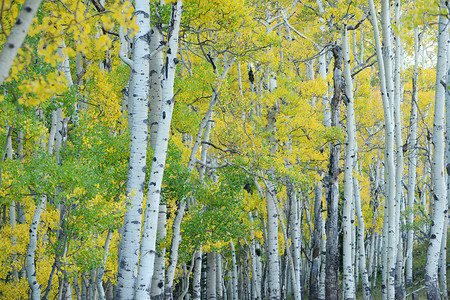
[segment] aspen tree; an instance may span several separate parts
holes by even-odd
[[[343,281],[344,299],[355,299],[355,287],[352,251],[351,246],[353,242],[351,235],[352,229],[353,195],[353,169],[355,154],[355,133],[353,99],[353,84],[350,72],[350,57],[346,25],[344,25],[343,36],[342,40],[343,46],[343,60],[344,64],[343,69],[343,74],[345,85],[346,109],[347,116],[346,131],[347,138],[346,142],[344,166],[344,183],[343,224],[343,270],[344,276]]]
[[[444,171],[444,157],[445,147],[444,132],[445,128],[444,119],[446,86],[445,81],[447,66],[447,51],[449,35],[449,21],[443,14],[448,12],[447,4],[442,1],[440,3],[440,9],[438,35],[438,48],[436,70],[435,99],[435,108],[433,128],[433,164],[434,192],[433,199],[434,201],[432,222],[429,235],[430,239],[427,254],[427,258],[426,271],[425,275],[428,299],[440,299],[440,293],[438,277],[438,269],[442,238],[443,234],[443,227],[448,225],[444,223],[448,209],[448,203],[446,197]]]
[[[29,29],[33,21],[34,17],[37,12],[42,0],[27,0],[23,5],[20,13],[17,18],[14,26],[8,36],[4,46],[0,54],[0,66],[3,66],[0,70],[0,87],[5,80],[9,77],[9,72],[12,66],[16,56],[21,46],[27,35]]]
[[[172,12],[167,37],[167,48],[164,68],[160,71],[163,72],[162,89],[162,103],[157,135],[149,181],[147,195],[147,199],[144,219],[143,232],[140,251],[139,270],[136,281],[136,299],[150,299],[149,291],[154,269],[154,265],[156,249],[157,227],[158,212],[161,194],[161,187],[164,171],[170,132],[170,127],[175,100],[174,91],[175,69],[176,69],[179,39],[179,32],[182,10],[182,1],[178,1],[172,4]]]
[[[309,299],[319,299],[319,285],[321,261],[321,253],[322,225],[322,182],[316,182],[314,191],[314,228],[312,240],[312,254],[311,256],[312,258],[309,285]]]
[[[387,189],[386,196],[387,210],[385,210],[385,223],[386,227],[383,231],[387,232],[384,238],[386,258],[383,262],[384,264],[383,272],[387,275],[385,286],[387,287],[387,295],[388,299],[394,299],[395,295],[395,269],[397,241],[395,229],[396,225],[395,218],[396,207],[395,198],[395,177],[394,154],[394,128],[392,103],[393,93],[393,87],[391,59],[390,23],[389,4],[389,0],[382,0],[382,11],[383,45],[383,49],[381,46],[377,20],[373,0],[369,0],[371,20],[374,32],[375,45],[378,65],[381,93],[384,111],[385,123],[385,147],[386,175]]]
[[[403,168],[404,164],[403,159],[402,121],[401,110],[402,93],[401,88],[402,49],[401,39],[399,34],[395,34],[394,37],[395,48],[394,69],[394,110],[396,159],[395,182],[396,191],[395,196],[396,208],[395,215],[397,246],[396,264],[395,285],[395,297],[398,299],[403,298],[404,294],[404,271],[403,244],[402,234],[400,232],[401,228],[400,226],[403,189],[402,181],[403,179]],[[398,30],[401,31],[400,8],[401,10],[400,0],[395,0],[395,6],[394,10],[395,14],[395,24]]]
[[[418,94],[418,78],[419,56],[420,41],[419,40],[418,30],[417,26],[414,30],[414,36],[415,40],[414,47],[414,66],[412,82],[411,110],[410,115],[409,149],[408,168],[408,178],[407,199],[407,203],[409,211],[407,218],[408,230],[407,234],[406,257],[406,287],[413,285],[413,256],[414,234],[413,224],[414,222],[414,205],[416,182],[416,177],[417,147],[417,127],[418,123],[417,116]]]
[[[328,191],[327,200],[327,210],[326,233],[327,238],[326,247],[326,267],[325,272],[326,274],[325,299],[339,299],[340,295],[339,274],[338,228],[338,213],[339,191],[339,159],[341,146],[339,141],[335,141],[330,144],[330,153],[328,171],[326,178],[326,183]],[[334,89],[334,93],[330,102],[331,108],[331,127],[340,128],[340,109],[343,91],[342,88],[343,83],[342,78],[342,49],[340,45],[335,45],[332,50],[334,59],[333,79]]]
[[[138,0],[135,3],[135,12],[136,24],[140,27],[134,38],[134,55],[132,72],[133,76],[132,85],[132,94],[129,96],[133,98],[132,112],[130,156],[126,194],[127,196],[127,210],[125,214],[119,261],[117,281],[116,299],[120,300],[125,299],[133,299],[135,294],[135,288],[136,274],[138,269],[139,255],[139,247],[141,239],[141,224],[143,210],[142,206],[145,183],[146,159],[147,148],[148,130],[149,63],[151,49],[147,37],[150,31],[150,5],[148,1]],[[149,279],[147,284],[151,284]]]
[[[208,252],[207,255],[207,299],[215,300],[216,298],[217,293],[216,278],[216,253],[212,252]]]

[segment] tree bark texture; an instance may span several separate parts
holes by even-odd
[[[328,171],[326,178],[326,182],[328,191],[327,198],[327,210],[326,233],[327,239],[326,250],[326,265],[325,274],[326,278],[325,295],[325,299],[340,299],[339,270],[338,226],[338,213],[339,191],[339,173],[340,175],[339,161],[341,146],[340,142],[336,140],[330,143],[330,153]],[[343,55],[341,46],[335,45],[333,49],[334,64],[333,75],[334,93],[330,103],[331,105],[331,127],[340,128],[340,109],[342,98],[342,87],[343,83],[342,78],[342,69]]]

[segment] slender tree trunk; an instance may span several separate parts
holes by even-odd
[[[277,211],[275,206],[276,196],[276,186],[272,183],[268,183],[266,199],[267,211],[267,244],[268,250],[267,254],[268,274],[268,300],[280,300],[280,276],[278,248],[278,218]]]
[[[434,207],[430,232],[430,239],[427,253],[426,276],[425,274],[428,300],[440,299],[440,294],[438,276],[438,269],[440,252],[443,233],[444,222],[446,218],[448,207],[446,196],[444,172],[444,152],[445,148],[444,137],[445,123],[444,125],[445,99],[446,88],[445,80],[447,68],[447,45],[449,34],[449,23],[447,18],[442,15],[439,16],[438,49],[438,54],[436,72],[435,101],[435,108],[433,130],[433,151],[434,199]],[[447,13],[447,7],[441,7],[441,13]],[[444,6],[443,0],[441,3]]]
[[[216,254],[213,252],[208,252],[207,255],[207,299],[210,300],[215,300],[216,298],[217,291],[216,280]]]
[[[400,225],[402,194],[403,188],[402,184],[403,174],[403,151],[402,128],[402,121],[401,102],[402,98],[401,83],[401,69],[402,53],[400,35],[395,33],[394,37],[395,47],[394,85],[394,110],[395,132],[396,156],[395,184],[396,188],[395,198],[396,206],[395,214],[396,218],[395,220],[396,228],[395,233],[397,241],[397,246],[395,284],[395,295],[396,299],[402,299],[404,296],[404,271],[403,242]],[[399,31],[401,30],[400,11],[400,0],[395,0],[395,24]]]
[[[343,75],[345,83],[346,107],[347,117],[346,132],[347,136],[344,165],[344,194],[342,223],[343,229],[343,281],[344,299],[349,300],[355,299],[355,288],[352,249],[353,239],[352,241],[353,195],[353,168],[355,153],[355,133],[353,101],[353,85],[350,72],[350,58],[347,33],[346,27],[344,28],[343,39],[343,51],[344,70]]]
[[[27,271],[27,278],[31,291],[31,300],[41,300],[41,288],[37,280],[36,272],[35,257],[37,243],[37,239],[38,229],[42,212],[46,204],[46,197],[45,195],[40,198],[34,214],[29,232],[30,234],[29,243],[27,251],[26,267]]]
[[[250,236],[251,236],[250,252],[251,264],[251,268],[252,294],[252,298],[253,300],[257,299],[261,299],[260,292],[260,287],[258,286],[257,273],[257,261],[256,254],[254,237],[253,232],[253,216],[251,212],[248,212],[248,215],[249,221],[252,227],[251,228]]]
[[[34,17],[37,12],[42,0],[27,0],[23,5],[14,25],[6,40],[5,45],[0,53],[0,64],[2,67],[0,70],[0,87],[9,76],[9,72],[17,54],[22,44],[25,39],[28,32],[29,28],[33,21]]]
[[[178,249],[181,242],[182,237],[181,230],[181,224],[186,206],[186,200],[182,199],[179,204],[173,224],[172,229],[172,243],[170,251],[169,262],[167,269],[167,273],[164,290],[165,288],[165,299],[172,299],[173,295],[172,296],[173,290],[173,283],[179,254],[178,253]]]
[[[103,263],[102,267],[99,268],[97,272],[96,282],[98,294],[99,294],[99,299],[102,300],[106,300],[106,296],[103,287],[103,278],[105,270],[106,263],[109,250],[109,247],[113,231],[110,229],[108,231],[104,247],[104,252],[103,259],[102,263]],[[67,298],[70,299],[72,298]]]
[[[237,266],[235,249],[233,241],[230,241],[231,257],[232,260],[231,261],[232,267],[231,265],[232,271],[232,289],[231,287],[233,297],[232,298],[233,300],[237,300],[239,299],[238,294],[238,277]]]
[[[172,3],[172,12],[167,37],[167,41],[166,62],[162,70],[163,74],[162,87],[162,104],[154,153],[148,186],[146,207],[145,211],[143,231],[140,251],[139,270],[135,286],[135,290],[136,294],[135,299],[149,299],[151,279],[154,272],[154,267],[156,248],[158,210],[160,203],[162,178],[164,173],[170,131],[170,127],[174,105],[174,89],[175,71],[177,62],[178,44],[178,40],[182,9],[182,0]]]
[[[413,268],[413,256],[414,234],[413,226],[414,218],[414,205],[416,182],[416,174],[417,150],[416,146],[417,140],[417,122],[418,88],[418,77],[419,55],[419,49],[420,45],[418,33],[418,29],[417,26],[414,30],[415,39],[414,52],[414,60],[415,58],[412,85],[412,95],[410,119],[409,147],[408,170],[408,179],[407,200],[408,210],[409,212],[407,216],[408,230],[407,235],[406,258],[406,287],[412,286],[413,282],[413,276],[412,272]]]
[[[394,150],[394,129],[392,108],[393,88],[391,59],[390,25],[389,0],[382,0],[382,11],[381,15],[383,32],[383,50],[381,47],[380,38],[373,0],[369,0],[371,20],[374,31],[374,35],[378,66],[379,70],[380,85],[385,119],[385,144],[386,178],[387,188],[386,196],[387,210],[385,210],[385,218],[387,218],[386,227],[383,231],[386,231],[384,242],[386,246],[385,249],[386,259],[383,259],[384,265],[383,271],[386,276],[386,281],[382,283],[387,289],[387,295],[388,299],[393,300],[395,296],[395,270],[397,242],[396,231],[396,207],[395,196],[396,190],[395,179]]]
[[[314,300],[319,298],[319,283],[321,256],[322,225],[322,182],[316,182],[315,187],[314,217],[314,228],[311,248],[312,248],[311,267],[309,285],[309,299]]]
[[[135,37],[134,50],[134,62],[132,72],[132,93],[129,98],[133,100],[132,110],[131,137],[130,154],[126,195],[127,193],[127,209],[125,213],[119,261],[117,282],[116,299],[120,300],[125,299],[133,299],[135,292],[134,288],[135,284],[139,258],[139,248],[141,237],[141,223],[143,210],[142,206],[145,183],[146,159],[147,148],[148,130],[149,67],[150,49],[149,41],[146,37],[150,31],[150,6],[148,1],[137,0],[135,4],[135,12],[136,24],[140,27]],[[147,284],[151,284],[149,279]]]
[[[159,51],[151,57],[149,62],[150,72],[149,74],[150,78],[150,94],[149,92],[150,100],[150,126],[149,130],[150,136],[150,144],[153,150],[156,148],[158,125],[161,112],[162,100],[162,89],[161,82],[163,78],[163,75],[161,71],[164,66],[164,55],[163,51]],[[153,26],[150,32],[150,49],[154,50],[158,49],[162,45],[164,41],[162,31],[161,24],[156,24],[158,25]]]
[[[293,271],[291,266],[292,276],[291,274],[294,295],[294,299],[302,300],[302,286],[301,282],[302,268],[301,245],[301,221],[300,215],[301,209],[299,209],[299,201],[293,184],[287,178],[287,187],[288,201],[291,203],[290,208],[290,234],[292,253],[290,258],[293,262]]]
[[[201,249],[195,252],[195,262],[193,278],[192,287],[193,285],[192,292],[192,296],[193,300],[197,300],[201,299],[201,277],[202,257],[202,251]]]
[[[336,300],[340,299],[339,270],[338,226],[338,213],[339,191],[339,159],[341,146],[339,142],[335,141],[330,144],[330,154],[327,178],[326,182],[328,191],[327,200],[327,216],[326,233],[327,239],[326,250],[326,266],[325,273],[326,275],[325,298]],[[331,101],[331,127],[340,128],[340,106],[342,98],[342,50],[340,46],[336,45],[333,49],[333,54],[335,61],[333,74],[334,88],[334,94]]]
[[[219,300],[223,300],[224,296],[223,283],[223,265],[222,256],[220,253],[216,253],[216,281],[217,299]]]
[[[151,298],[154,300],[162,300],[164,297],[164,290],[165,268],[165,247],[160,246],[160,250],[156,253],[154,269],[154,273],[152,277],[151,288]],[[167,209],[165,203],[161,203],[159,207],[158,220],[157,228],[158,236],[158,240],[161,241],[165,238],[166,234],[166,217]]]

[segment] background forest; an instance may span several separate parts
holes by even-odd
[[[450,3],[439,0],[281,0],[275,1],[253,0],[118,1],[104,0],[2,0],[0,10],[0,299],[298,299],[448,299],[448,194],[450,190],[450,142],[444,137],[450,130]]]

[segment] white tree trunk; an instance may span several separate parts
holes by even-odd
[[[322,216],[322,222],[321,243],[321,262],[320,267],[319,284],[318,299],[321,300],[325,299],[325,295],[326,275],[325,269],[326,267],[326,238],[325,240],[326,233],[325,224],[325,220]]]
[[[239,299],[238,294],[238,278],[237,265],[236,258],[235,249],[233,241],[230,241],[231,257],[232,258],[231,262],[232,266],[231,265],[232,271],[232,286],[231,291],[232,289],[232,298],[233,300],[237,300]]]
[[[149,131],[150,135],[150,144],[153,150],[156,148],[156,143],[158,128],[158,124],[161,112],[162,98],[162,88],[161,83],[163,75],[161,71],[164,66],[164,55],[163,51],[159,51],[150,58],[150,74],[149,72],[150,78],[150,125]],[[163,35],[161,31],[162,30],[160,24],[158,26],[154,26],[151,30],[150,41],[150,49],[155,50],[162,46],[163,40]]]
[[[192,285],[193,286],[192,291],[192,296],[193,300],[197,300],[201,299],[201,277],[202,257],[202,251],[201,249],[197,251],[196,252],[194,257],[195,261],[194,271]]]
[[[312,238],[311,255],[311,269],[309,278],[309,299],[319,299],[319,286],[321,259],[322,221],[322,182],[316,182],[315,186],[314,217],[314,229]]]
[[[134,298],[135,290],[134,291],[139,258],[139,248],[141,237],[141,226],[143,209],[142,206],[145,183],[146,159],[149,121],[148,116],[149,81],[149,69],[150,47],[148,37],[150,30],[150,6],[148,1],[138,0],[135,3],[135,12],[136,24],[140,27],[135,37],[134,50],[134,61],[133,68],[130,73],[132,73],[132,86],[129,86],[133,93],[128,96],[133,102],[132,108],[131,143],[127,187],[126,191],[127,197],[127,208],[125,215],[123,229],[123,233],[119,255],[119,261],[117,282],[116,299],[121,300]],[[149,279],[146,284],[149,285],[151,280]]]
[[[347,33],[346,27],[344,28],[343,37],[343,57],[344,65],[343,72],[345,84],[345,93],[347,98],[346,107],[346,111],[347,115],[346,120],[346,132],[347,138],[345,151],[344,170],[344,190],[343,213],[342,219],[343,235],[343,285],[344,299],[350,300],[355,299],[355,288],[352,249],[353,240],[352,237],[352,230],[353,194],[353,162],[355,155],[355,133],[353,99],[353,86],[349,62],[350,62],[350,57]]]
[[[365,229],[365,225],[363,216],[362,211],[361,203],[360,190],[357,177],[353,177],[353,184],[355,204],[355,209],[357,217],[358,222],[357,235],[357,240],[359,256],[357,262],[359,265],[362,282],[363,296],[363,300],[368,300],[372,298],[371,292],[371,288],[368,272],[366,266],[366,253],[364,241]],[[355,172],[357,173],[357,168],[355,168]]]
[[[302,299],[302,286],[301,282],[302,268],[301,243],[301,221],[300,214],[301,210],[294,186],[288,179],[287,188],[288,200],[291,204],[290,209],[290,229],[291,248],[292,254],[290,255],[293,262],[293,270],[291,269],[292,274],[291,277],[293,288],[294,295],[294,299],[298,300]]]
[[[48,144],[47,153],[49,154],[53,154],[54,148],[55,139],[57,128],[57,113],[55,109],[53,112],[52,110],[52,120],[49,134],[48,141],[47,146]]]
[[[37,243],[37,237],[39,224],[41,215],[46,203],[46,195],[40,197],[40,199],[35,211],[30,228],[29,233],[30,231],[29,245],[28,245],[26,262],[27,278],[32,294],[31,299],[34,300],[41,300],[41,288],[37,280],[36,271],[35,259],[35,255]]]
[[[3,48],[0,54],[0,66],[3,66],[0,69],[0,87],[9,76],[9,72],[20,47],[21,47],[24,40],[28,32],[30,25],[31,25],[35,15],[37,12],[42,0],[27,0],[23,5],[14,25],[7,38]]]
[[[251,225],[250,238],[251,236],[250,247],[251,269],[252,291],[252,298],[250,299],[256,299],[260,300],[261,299],[260,292],[260,286],[258,286],[257,273],[257,261],[256,254],[254,237],[253,232],[253,217],[252,212],[248,212],[248,215],[249,221]]]
[[[165,247],[161,247],[160,251],[156,253],[154,268],[154,273],[152,277],[151,288],[151,298],[155,300],[162,300],[164,297],[164,289],[165,267]],[[167,209],[165,203],[159,205],[158,219],[157,230],[159,240],[163,240],[166,235],[166,213]]]
[[[403,270],[404,266],[403,247],[403,242],[401,233],[400,222],[402,195],[403,188],[402,184],[403,174],[403,152],[402,129],[402,121],[401,102],[402,98],[401,83],[401,75],[402,47],[399,33],[394,35],[395,47],[394,85],[394,107],[395,133],[396,155],[395,188],[396,186],[395,199],[396,208],[395,213],[395,221],[396,227],[395,232],[397,243],[396,241],[397,246],[395,283],[395,296],[398,300],[404,297],[404,274]],[[400,13],[400,0],[395,0],[395,24],[399,31],[401,30]]]
[[[179,254],[178,253],[178,249],[181,242],[182,237],[181,232],[181,224],[186,206],[186,200],[182,199],[179,204],[173,224],[172,229],[172,241],[170,253],[169,264],[167,268],[167,273],[165,283],[165,299],[171,299],[173,290],[173,283],[175,275],[178,258]]]
[[[112,236],[113,231],[109,228],[105,242],[104,249],[103,262],[102,260],[103,265],[101,266],[97,272],[96,282],[98,294],[99,294],[99,299],[102,300],[106,300],[106,296],[103,287],[103,278],[109,250],[109,247]],[[70,299],[72,298],[67,298]]]
[[[446,197],[446,191],[444,173],[444,154],[445,150],[444,135],[445,125],[444,121],[446,85],[445,80],[447,68],[447,46],[449,34],[449,24],[448,19],[441,15],[439,17],[438,48],[438,52],[436,72],[435,99],[435,108],[433,130],[433,163],[434,187],[434,199],[432,223],[430,230],[430,239],[427,254],[426,275],[425,275],[428,299],[440,299],[440,294],[438,276],[438,269],[444,223],[448,205]],[[443,6],[442,13],[448,12]]]
[[[215,300],[216,298],[217,291],[216,282],[216,254],[213,252],[208,252],[207,255],[207,299],[210,300]]]
[[[161,187],[165,166],[170,131],[170,127],[175,100],[173,91],[176,65],[178,61],[177,57],[178,49],[178,40],[182,9],[182,0],[172,4],[172,13],[167,37],[168,41],[166,55],[166,62],[163,69],[162,94],[162,104],[158,130],[152,163],[148,187],[142,239],[140,252],[139,269],[135,287],[136,291],[135,299],[149,299],[151,279],[153,275],[156,249],[157,227],[158,212],[160,201],[161,191]]]
[[[412,272],[413,266],[413,256],[414,234],[413,226],[414,218],[414,211],[413,213],[415,195],[416,181],[416,174],[417,150],[416,146],[417,140],[417,125],[418,85],[419,48],[420,46],[418,31],[417,26],[414,30],[415,39],[414,52],[414,66],[412,88],[412,95],[410,119],[409,146],[408,171],[407,206],[408,204],[409,213],[407,217],[408,230],[407,235],[406,258],[406,286],[408,287],[413,284],[413,276]]]
[[[374,35],[378,66],[379,70],[380,86],[384,111],[385,123],[385,145],[386,179],[387,185],[386,196],[387,210],[385,210],[385,218],[388,218],[386,224],[387,226],[386,243],[386,256],[384,274],[387,275],[386,282],[383,282],[387,289],[387,295],[388,299],[393,300],[395,296],[395,271],[397,242],[396,229],[396,210],[395,195],[396,191],[395,182],[394,147],[394,129],[392,107],[393,90],[391,49],[390,34],[391,34],[390,27],[389,0],[382,0],[382,11],[381,15],[383,32],[383,51],[381,46],[377,20],[373,0],[369,0],[371,20],[374,31]]]
[[[223,300],[224,296],[223,281],[223,266],[222,255],[219,253],[217,253],[216,256],[216,281],[217,299],[219,300]]]

